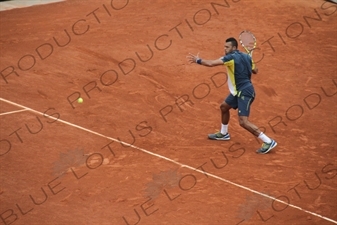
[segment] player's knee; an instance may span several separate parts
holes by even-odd
[[[248,126],[248,120],[240,118],[239,119],[239,125],[244,128]]]
[[[230,110],[230,106],[226,103],[225,102],[220,105],[220,109],[222,112],[226,112]]]

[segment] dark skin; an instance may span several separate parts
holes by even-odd
[[[247,116],[239,116],[239,123],[241,127],[242,127],[251,133],[255,136],[258,137],[261,132],[256,125],[253,124],[249,121]],[[225,102],[224,102],[220,105],[221,113],[221,118],[222,124],[227,124],[229,123],[230,115],[230,110],[232,107]],[[202,59],[201,65],[210,67],[219,66],[224,64],[222,60],[221,59],[211,60],[206,60]],[[235,45],[234,47],[231,42],[226,42],[224,47],[225,53],[226,55],[238,49]],[[200,58],[198,57],[200,56],[189,53],[190,54],[186,57],[190,63],[196,63],[196,60]],[[257,66],[252,72],[254,73],[252,74],[257,74],[258,71]]]

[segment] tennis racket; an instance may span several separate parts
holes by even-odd
[[[255,36],[250,31],[246,30],[245,30],[241,32],[239,36],[239,40],[242,46],[248,54],[252,57],[254,49],[256,49],[257,43]]]

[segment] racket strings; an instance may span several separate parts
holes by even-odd
[[[247,33],[242,33],[240,37],[240,38],[242,45],[244,45],[248,50],[252,50],[254,49],[256,45],[256,41],[255,38],[251,35],[253,34]]]

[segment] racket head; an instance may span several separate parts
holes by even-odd
[[[245,30],[240,33],[239,38],[240,43],[247,53],[251,55],[252,56],[253,51],[256,47],[257,46],[257,42],[255,37],[252,32],[249,31],[249,30]]]

